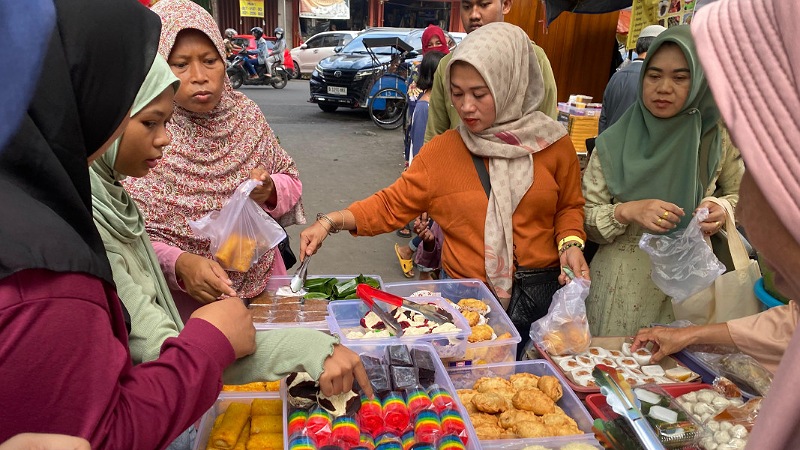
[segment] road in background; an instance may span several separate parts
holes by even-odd
[[[268,87],[244,87],[240,90],[259,105],[282,145],[296,161],[303,184],[303,201],[309,225],[319,211],[325,213],[345,208],[354,201],[362,199],[389,185],[399,177],[403,168],[403,139],[401,130],[382,130],[373,123],[365,110],[340,109],[334,113],[323,113],[316,104],[307,102],[309,95],[308,80],[291,80],[284,89],[278,90]],[[309,274],[378,274],[385,282],[405,281],[393,248],[394,243],[406,244],[408,240],[397,236],[394,232],[374,237],[353,237],[345,232],[328,237],[309,265]],[[306,225],[295,225],[287,229],[293,250],[299,257],[299,235]]]

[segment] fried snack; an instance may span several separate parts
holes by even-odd
[[[513,390],[513,385],[508,380],[498,377],[480,377],[475,383],[473,387],[477,391],[482,393],[503,390]]]
[[[245,384],[237,385],[223,385],[222,391],[247,392],[259,392],[264,391],[275,392],[279,391],[280,381],[275,381],[271,382],[254,382]]]
[[[241,272],[247,272],[252,264],[254,259],[257,242],[249,237],[240,235],[235,233],[231,233],[228,238],[220,246],[214,255],[222,267],[226,269]]]
[[[480,411],[485,413],[494,414],[505,411],[508,407],[506,400],[502,395],[491,392],[486,393],[481,393],[474,396],[471,401],[474,406]]]
[[[250,429],[252,434],[269,433],[282,433],[283,429],[282,423],[284,417],[275,415],[254,415],[251,419],[251,424]]]
[[[509,380],[512,384],[515,390],[520,391],[518,390],[538,388],[539,377],[533,374],[524,372],[509,376]]]
[[[513,430],[520,438],[532,438],[547,437],[552,435],[548,427],[540,421],[521,421],[514,425]]]
[[[558,436],[563,436],[581,434],[583,433],[578,427],[575,421],[569,416],[562,414],[545,414],[542,418],[543,423],[547,426],[551,433],[551,435]]]
[[[462,314],[467,321],[470,327],[474,327],[474,326],[478,325],[481,315],[473,311],[464,311]]]
[[[510,332],[506,332],[499,335],[497,336],[497,340],[504,339],[510,339],[512,336]]]
[[[534,413],[529,411],[521,410],[511,408],[498,416],[500,426],[508,430],[513,428],[516,423],[525,421],[542,422],[542,419]]]
[[[214,447],[221,449],[230,449],[234,447],[250,416],[250,405],[243,403],[231,403],[228,407],[218,429],[212,433],[210,440]]]
[[[224,417],[224,414],[216,417],[214,422],[212,426],[212,429],[209,436],[213,436],[214,432],[218,429]],[[213,444],[213,440],[212,442],[210,438],[207,444],[206,450],[214,450],[216,449]]]
[[[246,450],[283,450],[283,433],[260,433],[258,434],[251,434],[246,446]]]
[[[504,429],[497,425],[483,424],[484,425],[476,426],[475,431],[477,435],[480,440],[492,440],[501,439],[506,433]]]
[[[464,298],[458,302],[458,307],[463,311],[472,311],[482,315],[488,313],[489,309],[488,305],[482,301],[472,298]]]
[[[539,415],[549,414],[555,412],[555,404],[553,400],[541,391],[537,389],[526,389],[517,392],[512,399],[512,403],[515,408],[523,410],[531,411]]]
[[[233,450],[246,450],[246,444],[249,439],[251,426],[249,421],[245,426],[238,439],[235,446],[234,446]]]
[[[497,417],[491,414],[489,414],[478,412],[479,413],[470,414],[469,418],[475,427],[484,426],[486,425],[491,426],[499,426]]]
[[[283,416],[283,411],[282,400],[278,399],[254,399],[252,402],[252,408],[251,415],[256,416]]]
[[[477,325],[471,327],[471,334],[468,338],[468,342],[473,343],[491,340],[494,333],[493,329],[488,325]]]
[[[552,376],[543,376],[539,378],[537,387],[555,402],[561,399],[563,394],[562,386],[559,380]]]

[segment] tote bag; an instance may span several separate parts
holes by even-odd
[[[734,269],[718,277],[711,286],[695,294],[680,302],[673,302],[673,309],[676,320],[688,320],[699,325],[725,322],[729,320],[756,314],[760,311],[759,303],[752,289],[761,275],[757,261],[750,259],[740,235],[735,225],[735,220],[732,205],[726,200],[713,197],[707,197],[702,201],[711,201],[723,207],[726,213],[725,229],[728,236],[728,249],[733,263]]]

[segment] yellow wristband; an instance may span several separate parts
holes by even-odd
[[[567,242],[571,242],[574,241],[579,243],[582,248],[585,244],[584,240],[580,238],[577,236],[568,236],[564,238],[558,243],[558,251],[561,252],[563,248],[563,247]]]

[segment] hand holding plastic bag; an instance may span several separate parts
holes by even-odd
[[[551,355],[567,355],[580,353],[588,349],[591,339],[586,313],[585,301],[588,296],[590,287],[590,281],[582,278],[575,278],[555,293],[547,315],[533,323],[530,330],[531,339],[542,347]]]
[[[680,231],[670,235],[655,235],[644,233],[638,246],[650,256],[652,269],[651,277],[655,284],[667,295],[673,298],[674,302],[680,302],[710,286],[714,280],[725,272],[726,268],[714,254],[712,248],[705,240],[699,224],[708,217],[708,209],[700,208],[685,230]]]
[[[210,239],[210,250],[224,269],[241,272],[246,272],[266,252],[280,243],[286,237],[285,230],[253,200],[249,196],[253,189],[263,183],[258,180],[249,179],[238,186],[234,193],[220,211],[213,211],[196,221],[189,221],[189,225],[196,235]]]

